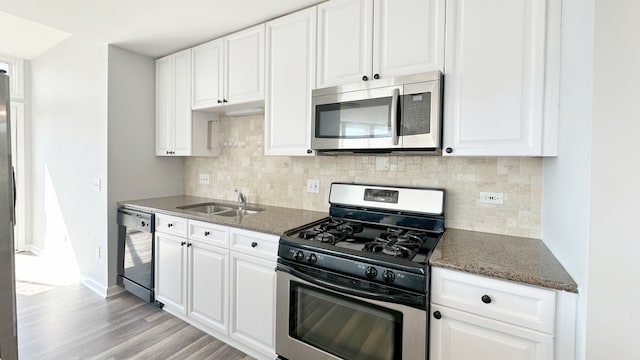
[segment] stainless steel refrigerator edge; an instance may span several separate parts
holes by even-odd
[[[17,348],[17,341],[15,281],[14,256],[14,237],[13,230],[15,222],[15,187],[14,176],[11,159],[10,102],[9,76],[0,70],[0,358],[4,360],[18,359]]]

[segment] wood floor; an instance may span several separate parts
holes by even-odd
[[[18,294],[17,299],[19,355],[21,360],[40,359],[52,360],[57,359],[173,359],[248,360],[252,358],[163,311],[138,299],[127,292],[106,300],[80,284],[73,285],[54,287],[30,295]],[[26,285],[19,282],[18,287]]]

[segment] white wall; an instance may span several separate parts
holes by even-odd
[[[638,324],[640,320],[640,272],[638,268],[640,256],[640,235],[638,231],[638,224],[640,217],[640,163],[638,145],[640,138],[640,112],[638,96],[640,91],[640,2],[633,0],[597,0],[595,10],[595,37],[592,158],[591,165],[591,218],[589,252],[587,331],[587,359],[640,359],[640,350],[638,346]]]
[[[106,250],[107,240],[107,191],[93,191],[92,180],[99,177],[106,184],[107,174],[107,63],[107,45],[77,37],[71,37],[31,62],[32,177],[33,243],[46,250],[48,244],[69,242],[80,272],[88,278],[88,282],[99,290],[107,285],[106,263],[104,257],[96,258],[95,253],[96,245]]]
[[[589,218],[591,175],[591,132],[593,77],[593,17],[594,0],[563,0],[563,21],[559,133],[559,149],[557,158],[545,158],[543,162],[543,180],[542,239],[578,284],[580,294],[578,301],[576,358],[584,359],[586,328],[587,272],[588,264]]]
[[[108,249],[109,267],[109,286],[116,284],[117,268],[117,223],[116,214],[118,201],[181,194],[183,189],[183,163],[181,158],[155,157],[155,60],[114,46],[109,46],[108,51],[108,211],[109,245]]]

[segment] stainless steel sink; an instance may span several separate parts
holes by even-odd
[[[249,215],[257,213],[262,211],[265,209],[244,209],[240,210],[239,208],[237,209],[228,211],[215,214],[216,215],[228,217],[239,216]]]
[[[181,209],[208,214],[212,214],[234,210],[234,208],[229,206],[225,204],[223,205],[215,203],[206,203],[202,204],[198,204],[186,206],[178,207],[178,209]]]
[[[178,209],[187,210],[201,213],[209,215],[216,215],[228,217],[241,216],[254,214],[262,211],[265,209],[253,208],[246,208],[240,209],[239,206],[223,203],[199,203],[201,204],[196,204],[178,207]]]

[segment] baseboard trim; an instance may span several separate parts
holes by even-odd
[[[82,284],[99,295],[104,298],[107,298],[108,290],[106,287],[101,284],[97,282],[92,278],[85,274],[81,272],[79,274],[80,279],[80,283]]]
[[[30,252],[37,256],[38,256],[42,255],[43,251],[43,249],[33,244],[29,244],[25,246],[25,251]]]

